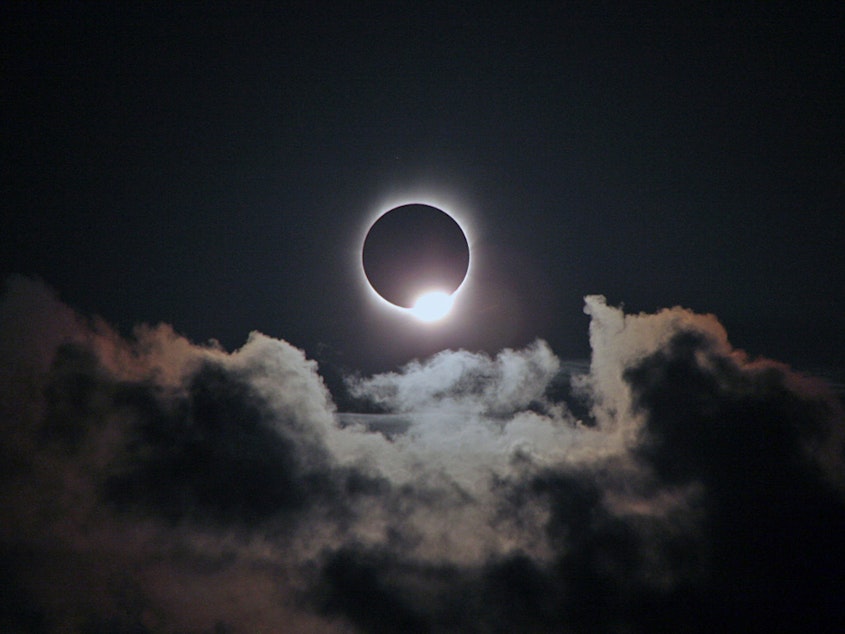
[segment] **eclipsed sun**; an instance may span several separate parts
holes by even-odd
[[[437,322],[449,313],[454,302],[454,296],[466,278],[470,260],[469,244],[463,230],[456,220],[445,212],[428,204],[412,203],[396,207],[381,215],[370,228],[364,241],[362,256],[364,273],[373,291],[386,302],[409,313],[423,322]]]

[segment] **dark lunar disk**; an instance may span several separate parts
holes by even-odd
[[[365,275],[375,291],[388,302],[406,308],[412,307],[421,293],[437,290],[452,293],[462,284],[469,267],[469,246],[460,225],[445,212],[426,204],[407,204],[395,208],[382,215],[371,227],[364,242],[362,259]]]

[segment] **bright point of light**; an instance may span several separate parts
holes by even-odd
[[[410,310],[410,312],[418,319],[425,322],[433,322],[441,319],[447,315],[451,309],[454,299],[452,295],[441,291],[435,291],[422,294]]]

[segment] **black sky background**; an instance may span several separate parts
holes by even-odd
[[[495,9],[486,3],[369,5],[336,3],[178,6],[15,3],[3,7],[2,272],[41,276],[71,304],[129,330],[134,323],[166,321],[196,342],[216,338],[231,350],[253,329],[285,338],[310,352],[363,371],[381,370],[448,346],[493,351],[544,336],[561,357],[587,357],[582,296],[599,292],[633,312],[677,305],[717,314],[738,347],[800,365],[836,365],[842,360],[844,298],[842,7],[837,3],[739,3],[638,7],[609,3],[543,3]],[[363,295],[354,261],[363,224],[386,196],[410,191],[446,195],[473,218],[478,293],[463,311],[465,321],[423,334],[374,311]]]

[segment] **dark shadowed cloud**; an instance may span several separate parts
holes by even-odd
[[[165,325],[139,327],[126,339],[99,320],[80,317],[38,281],[10,277],[0,309],[2,443],[0,557],[2,576],[0,630],[29,632],[550,632],[759,631],[774,622],[783,631],[828,630],[843,617],[840,597],[845,578],[841,539],[845,526],[845,423],[841,403],[824,382],[734,349],[717,318],[677,308],[628,316],[596,295],[586,298],[592,356],[589,365],[561,361],[544,341],[491,355],[450,349],[384,374],[348,377],[349,400],[362,407],[339,413],[314,361],[287,342],[256,333],[236,352],[190,342]]]

